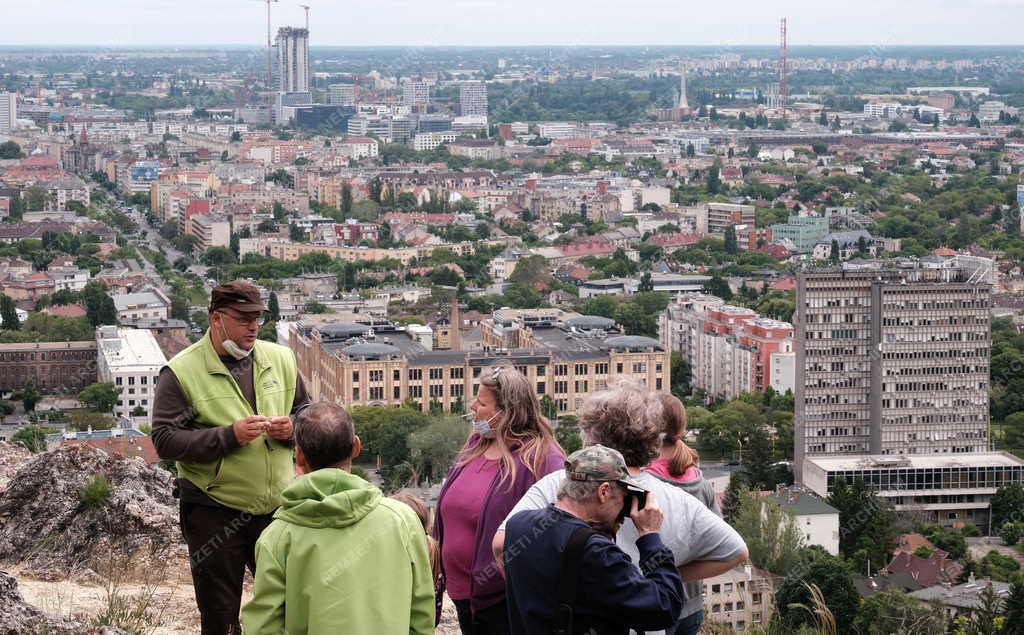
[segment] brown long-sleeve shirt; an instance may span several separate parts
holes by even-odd
[[[194,463],[205,463],[214,461],[241,447],[231,426],[220,426],[208,428],[192,428],[195,414],[174,373],[169,367],[164,367],[160,373],[154,396],[151,439],[161,459]],[[253,411],[258,414],[253,379],[253,364],[250,358],[238,359],[220,357],[222,362],[234,378]],[[296,386],[290,415],[296,416],[311,402],[300,375],[296,374]],[[179,479],[179,486],[183,499],[201,503],[214,502],[197,488],[183,479]]]

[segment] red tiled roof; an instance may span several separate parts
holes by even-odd
[[[79,304],[71,304],[69,305],[54,305],[42,310],[46,313],[56,316],[70,318],[86,317],[86,310]]]

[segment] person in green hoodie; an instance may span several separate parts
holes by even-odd
[[[253,598],[242,610],[243,633],[250,635],[361,633],[387,635],[434,633],[434,586],[426,538],[420,520],[408,505],[385,497],[377,487],[350,473],[353,459],[359,455],[360,445],[351,416],[338,404],[323,402],[311,405],[298,416],[295,427],[296,461],[302,475],[283,491],[283,503],[256,544],[256,572]]]

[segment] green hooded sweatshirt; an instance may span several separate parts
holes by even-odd
[[[378,488],[343,470],[328,467],[297,478],[282,494],[283,502],[256,545],[256,573],[253,599],[242,609],[243,630],[246,635],[352,634],[397,635],[434,633],[434,586],[424,529],[417,515],[405,504],[384,497]]]

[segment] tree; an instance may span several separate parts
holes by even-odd
[[[823,109],[820,113],[818,121],[819,125],[828,127],[829,121],[827,114],[827,112]]]
[[[46,430],[40,426],[36,425],[30,425],[22,428],[15,432],[11,438],[12,442],[20,444],[33,453],[38,453],[46,450]]]
[[[590,298],[585,302],[581,311],[585,315],[599,316],[614,319],[615,313],[618,306],[618,303],[614,296],[606,295],[602,295]]]
[[[1004,523],[1024,517],[1024,485],[1016,482],[999,488],[991,500],[992,530],[998,533]],[[993,377],[996,375],[993,368]]]
[[[113,417],[107,413],[87,411],[79,411],[71,414],[68,428],[73,431],[100,430],[108,430],[113,428],[115,424]]]
[[[341,195],[341,199],[340,203],[342,216],[346,218],[351,214],[353,205],[352,187],[347,182],[342,186]]]
[[[275,322],[280,319],[280,312],[279,301],[276,292],[271,291],[269,296],[268,307],[269,319]]]
[[[656,315],[645,312],[641,306],[634,302],[624,302],[619,305],[615,312],[614,320],[624,328],[626,335],[635,335],[651,337],[657,337],[658,326]]]
[[[555,428],[555,439],[565,452],[568,455],[583,447],[583,439],[580,438],[580,427],[575,417],[565,416],[558,420],[558,424]]]
[[[425,427],[411,433],[408,442],[410,460],[418,476],[426,478],[438,483],[447,473],[454,459],[468,436],[469,427],[466,421],[456,416],[447,416],[436,420]]]
[[[840,260],[840,247],[838,241],[834,238],[831,243],[830,254],[830,262],[834,264],[838,264]]]
[[[19,159],[25,156],[22,152],[20,147],[15,141],[8,141],[0,144],[0,159]]]
[[[704,292],[718,297],[724,300],[730,300],[734,296],[727,281],[722,278],[716,271],[707,283],[703,287]]]
[[[868,561],[877,570],[889,563],[896,535],[896,518],[891,503],[881,497],[861,479],[856,479],[851,486],[841,475],[834,482],[832,492],[826,501],[838,510],[840,515],[840,552],[843,556],[860,564]]]
[[[516,264],[514,269],[508,279],[510,283],[532,286],[539,282],[547,282],[551,277],[548,267],[547,259],[544,256],[537,254],[522,257]]]
[[[91,385],[82,390],[78,396],[79,401],[92,411],[96,412],[107,413],[112,412],[114,407],[121,397],[121,391],[114,383],[108,382],[99,382]]]
[[[813,616],[799,605],[809,606],[812,602],[812,595],[808,585],[814,585],[819,589],[827,606],[831,611],[837,625],[843,625],[841,632],[848,632],[855,618],[859,601],[859,597],[850,572],[843,560],[828,554],[819,548],[812,547],[803,549],[797,568],[803,571],[803,576],[793,575],[784,578],[776,593],[776,604],[786,633],[794,633],[803,625],[808,624],[813,625]]]
[[[1024,579],[1018,578],[1011,583],[1004,605],[1005,617],[1003,635],[1024,635]]]
[[[723,518],[730,524],[734,523],[739,515],[743,493],[748,490],[748,485],[746,477],[743,472],[733,472],[730,476],[728,485],[722,501],[722,510]]]
[[[968,630],[971,635],[993,635],[1003,632],[1001,626],[1004,621],[1002,617],[1004,606],[1004,602],[995,591],[992,583],[988,582],[982,589],[979,595],[979,601],[971,614],[968,626]]]
[[[235,254],[230,248],[220,247],[211,247],[204,253],[202,258],[204,263],[208,266],[212,267],[231,264],[235,264],[237,261]]]
[[[743,489],[740,494],[739,510],[732,524],[747,544],[750,559],[753,564],[779,576],[789,575],[799,561],[804,539],[793,513],[785,511],[774,499],[763,497],[760,492]]]
[[[36,404],[41,400],[42,396],[34,381],[29,381],[26,386],[21,392],[21,396],[23,407],[26,412],[34,411]]]
[[[82,290],[82,298],[85,302],[87,318],[93,326],[117,324],[117,311],[112,299],[107,292],[105,285],[91,280]]]
[[[1024,522],[1018,521],[1013,522],[1004,522],[998,533],[1003,542],[1008,546],[1015,546],[1024,535]]]
[[[671,391],[673,395],[682,400],[689,396],[691,389],[690,383],[692,376],[691,365],[682,359],[681,353],[677,352],[672,352],[670,366],[670,381]]]
[[[289,236],[291,241],[296,242],[305,242],[307,234],[299,227],[294,223],[289,224]]]
[[[654,289],[652,277],[650,272],[644,272],[639,282],[638,288],[638,292],[644,292],[642,293],[653,292]]]
[[[717,159],[709,169],[706,179],[706,189],[709,194],[718,194],[721,190],[721,182],[720,177],[721,161]]]
[[[0,327],[4,330],[19,330],[21,325],[17,315],[17,312],[14,300],[5,294],[0,294]]]
[[[540,399],[540,405],[542,414],[548,419],[551,420],[557,417],[557,407],[554,401],[550,395],[546,394]]]
[[[898,633],[942,633],[946,631],[946,620],[942,607],[920,601],[906,595],[903,591],[890,590],[875,593],[864,600],[853,623],[853,631],[861,635],[888,635]]]
[[[734,226],[730,225],[725,229],[725,249],[727,253],[734,254],[738,253],[738,245],[736,231]]]
[[[22,197],[24,201],[26,211],[39,211],[44,210],[51,199],[50,194],[46,189],[38,186],[32,186],[23,191]]]
[[[743,462],[750,484],[753,489],[764,491],[774,490],[779,481],[773,462],[771,443],[767,432],[761,427],[756,427],[749,436],[744,447]]]
[[[967,556],[967,546],[966,539],[960,531],[945,528],[938,525],[930,525],[921,529],[921,533],[937,548],[947,552],[952,559],[957,560],[961,560]]]

